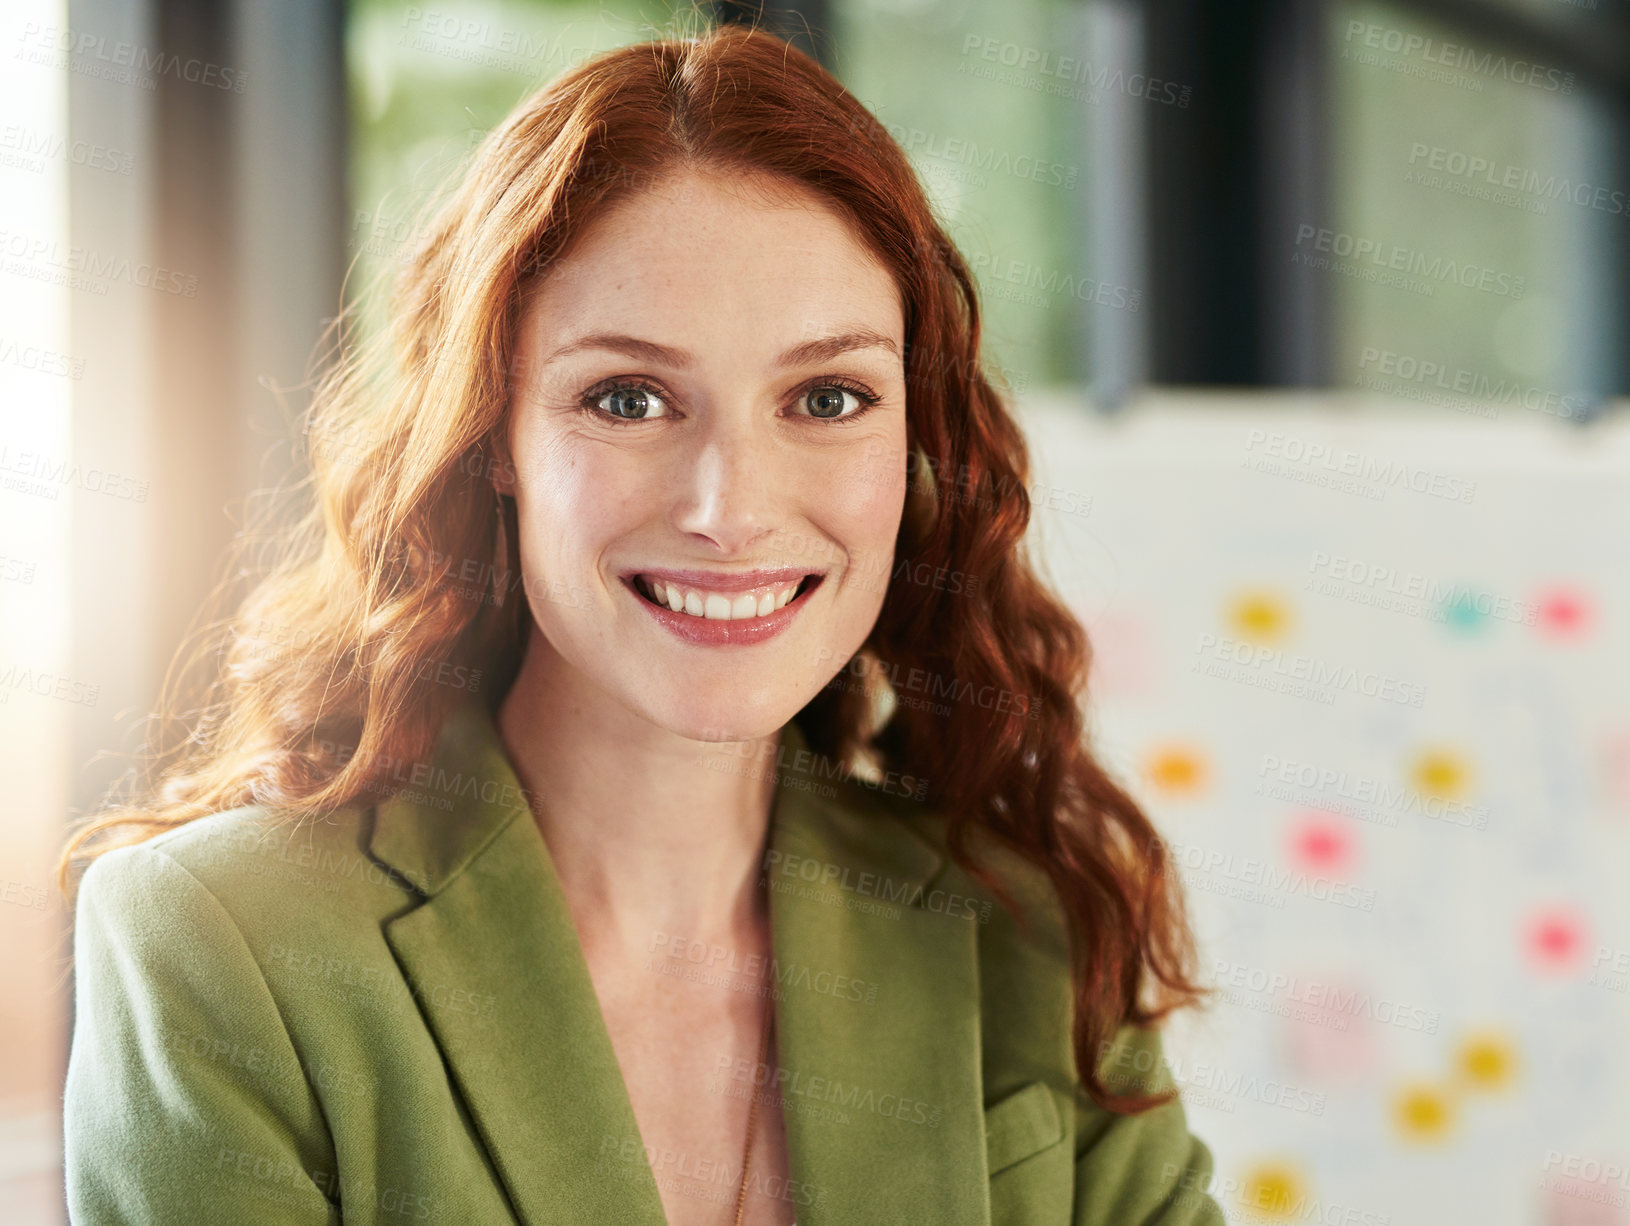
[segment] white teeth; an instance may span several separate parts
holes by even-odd
[[[789,603],[797,593],[798,583],[734,596],[679,587],[654,578],[640,576],[638,583],[655,603],[666,606],[673,611],[712,620],[744,620],[766,616]]]

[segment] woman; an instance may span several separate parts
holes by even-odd
[[[344,360],[320,390],[313,425],[316,508],[227,631],[218,689],[147,803],[109,812],[76,834],[63,867],[90,860],[76,903],[77,1022],[66,1091],[67,1186],[76,1221],[752,1223],[1217,1222],[1208,1149],[1188,1133],[1151,1024],[1195,998],[1190,938],[1158,838],[1083,746],[1085,636],[1022,559],[1027,461],[1020,434],[979,367],[975,288],[896,144],[810,59],[764,33],[728,28],[604,54],[528,99],[489,137],[402,276],[388,346]]]

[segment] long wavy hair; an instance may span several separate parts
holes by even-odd
[[[1111,1094],[1099,1066],[1122,1024],[1148,1026],[1207,994],[1194,981],[1195,950],[1175,872],[1149,820],[1089,752],[1081,707],[1091,655],[1085,630],[1025,560],[1030,460],[1020,431],[980,364],[981,312],[975,284],[896,141],[860,103],[808,55],[760,29],[731,25],[615,49],[572,69],[524,100],[477,148],[454,189],[436,205],[396,279],[388,328],[340,351],[317,385],[309,418],[312,499],[276,558],[234,613],[199,635],[211,676],[205,696],[184,707],[167,680],[160,707],[187,735],[151,758],[139,800],[108,804],[76,826],[63,852],[58,881],[71,898],[75,870],[102,852],[228,809],[255,803],[302,815],[378,801],[387,764],[426,759],[453,699],[436,675],[443,661],[480,672],[491,703],[501,699],[519,668],[528,604],[512,595],[521,570],[513,499],[497,499],[491,478],[506,428],[517,324],[527,294],[602,204],[683,167],[765,177],[811,192],[837,209],[896,279],[905,307],[909,483],[892,576],[876,626],[861,650],[797,717],[813,749],[839,762],[881,764],[928,782],[924,804],[944,816],[949,853],[1026,923],[998,875],[967,850],[975,829],[1012,849],[1051,879],[1067,923],[1073,984],[1072,1041],[1083,1089],[1103,1108],[1132,1115],[1169,1101],[1173,1092]],[[900,675],[941,679],[956,693],[1013,696],[1005,702],[889,702]],[[960,582],[916,582],[923,574],[962,577]]]

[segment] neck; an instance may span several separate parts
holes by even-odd
[[[698,742],[659,727],[592,687],[535,633],[521,669],[496,715],[500,736],[523,786],[536,798],[534,814],[576,923],[580,940],[591,961],[626,965],[700,941],[727,951],[756,952],[768,947],[768,906],[759,885],[775,777],[772,769],[781,733],[730,744]]]

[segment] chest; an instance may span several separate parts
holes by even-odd
[[[777,1066],[772,1026],[764,1062],[759,1061],[769,1000],[758,993],[729,991],[710,985],[706,991],[676,989],[673,985],[623,984],[607,979],[601,992],[602,1011],[639,1129],[638,1151],[619,1165],[622,1178],[640,1177],[639,1161],[649,1164],[670,1226],[729,1226],[733,1221],[750,1125],[752,1134],[742,1226],[788,1226],[795,1221],[799,1184],[790,1178],[782,1104],[768,1072]],[[632,1147],[622,1143],[619,1152],[628,1156]]]

